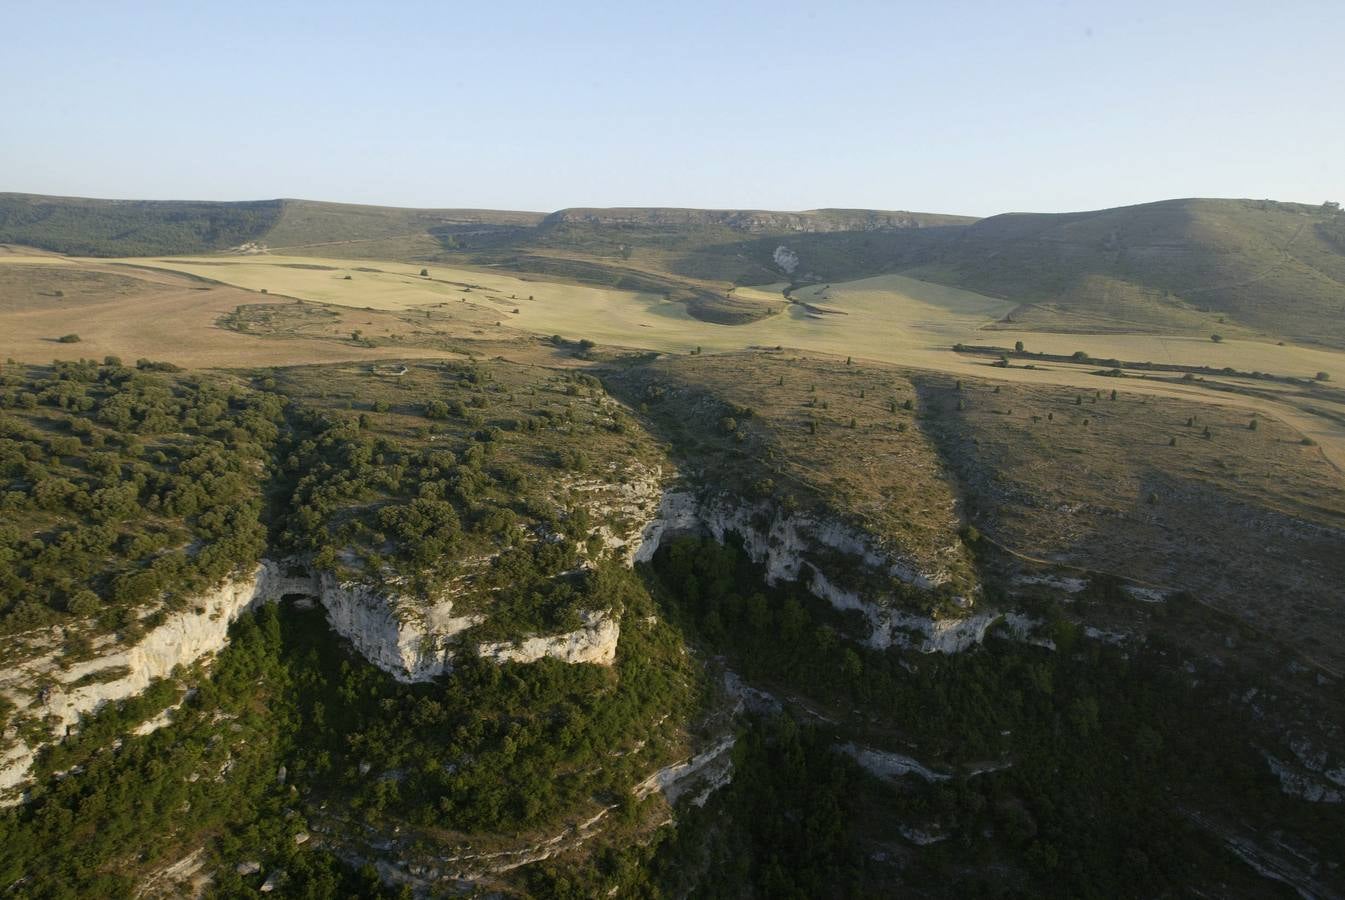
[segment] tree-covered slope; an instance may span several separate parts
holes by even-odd
[[[279,219],[283,205],[281,200],[228,202],[110,200],[1,193],[0,198],[0,243],[21,244],[72,255],[101,256],[132,256],[199,252],[230,248],[262,237]]]

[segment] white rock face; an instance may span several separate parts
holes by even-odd
[[[1274,756],[1262,752],[1272,772],[1279,778],[1282,792],[1315,803],[1338,804],[1345,801],[1345,793],[1329,786],[1303,773],[1295,771],[1294,768]]]
[[[850,743],[846,743],[837,747],[841,752],[851,757],[865,770],[878,777],[886,779],[898,778],[913,774],[928,782],[937,782],[950,780],[951,775],[933,770],[911,757],[894,752],[878,750]]]
[[[49,721],[53,739],[58,739],[85,714],[95,711],[105,703],[122,700],[138,694],[155,681],[169,676],[177,666],[189,666],[226,646],[228,628],[239,614],[260,602],[279,598],[273,592],[283,580],[276,565],[268,563],[259,566],[249,575],[229,580],[213,592],[191,602],[189,610],[169,615],[163,623],[147,633],[139,643],[129,648],[112,647],[112,651],[62,670],[56,663],[59,648],[16,664],[0,676],[0,689],[21,712]],[[42,744],[30,747],[15,735],[12,744],[0,758],[0,793],[8,793],[23,782]],[[80,679],[110,670],[115,677],[78,685]]]
[[[326,572],[319,579],[318,594],[333,629],[348,640],[367,660],[405,683],[429,681],[450,669],[453,653],[450,643],[457,635],[483,621],[479,616],[452,616],[452,600],[443,599],[427,605],[416,605],[394,596],[388,596],[365,584],[343,584]]]
[[[700,788],[690,801],[697,806],[702,806],[713,792],[731,781],[733,768],[731,752],[736,742],[736,736],[730,733],[721,737],[715,744],[687,759],[661,768],[634,787],[633,792],[638,799],[643,799],[656,791],[661,792],[670,806],[693,789]]]
[[[827,600],[837,609],[860,611],[868,619],[871,629],[867,643],[874,648],[883,649],[895,646],[925,653],[939,652],[949,654],[960,652],[983,641],[987,631],[1000,616],[996,613],[985,612],[954,619],[936,619],[926,616],[883,607],[866,601],[857,594],[843,590],[831,584],[821,571],[815,569],[807,587],[814,595]]]
[[[633,560],[641,562],[651,560],[666,535],[702,530],[722,542],[730,531],[739,535],[751,560],[765,566],[768,584],[798,580],[806,574],[809,592],[842,610],[858,610],[867,618],[872,629],[867,643],[878,648],[897,646],[928,652],[957,653],[981,641],[998,616],[993,613],[982,613],[956,618],[936,619],[887,607],[880,598],[864,597],[836,586],[818,566],[804,563],[809,550],[825,549],[845,555],[857,564],[926,590],[948,581],[947,571],[923,571],[912,562],[880,551],[869,536],[839,521],[822,521],[804,514],[783,514],[766,504],[735,504],[722,497],[703,502],[689,492],[672,491],[665,494],[657,518],[647,525]]]
[[[807,551],[825,548],[855,557],[857,561],[920,588],[932,588],[950,579],[947,571],[922,571],[912,561],[894,557],[876,547],[868,535],[839,521],[816,519],[803,513],[783,514],[767,503],[749,504],[732,502],[722,497],[702,502],[689,492],[671,491],[664,495],[657,517],[646,526],[633,559],[638,562],[651,560],[665,534],[704,528],[719,542],[731,531],[742,536],[745,549],[753,561],[766,566],[768,583],[798,580]],[[765,532],[758,523],[766,523]]]
[[[530,663],[545,658],[553,658],[570,664],[585,663],[612,665],[615,659],[620,630],[618,622],[607,612],[587,612],[582,615],[584,624],[577,630],[556,635],[530,637],[517,641],[482,643],[478,648],[479,656],[499,662],[515,662]]]
[[[600,522],[594,530],[604,549],[626,565],[631,565],[641,544],[643,532],[657,515],[663,491],[664,472],[658,467],[631,466],[620,473],[609,473],[609,477],[573,479],[565,484],[565,488],[576,495],[586,498],[584,505],[590,515]],[[617,480],[618,475],[625,480]]]
[[[277,602],[288,595],[316,596],[325,607],[330,625],[370,662],[404,683],[429,681],[451,669],[456,637],[482,621],[482,616],[455,616],[449,598],[428,603],[386,594],[364,584],[344,584],[328,573],[292,575],[302,567],[266,560],[249,574],[229,580],[213,592],[190,601],[185,611],[172,614],[130,648],[106,640],[101,656],[60,669],[60,640],[47,640],[48,647],[0,672],[0,692],[16,706],[16,713],[41,719],[49,725],[50,740],[29,745],[10,727],[0,744],[0,804],[14,803],[40,748],[61,738],[85,716],[105,704],[130,698],[157,681],[209,657],[227,645],[229,627],[240,614],[262,603]],[[480,655],[500,661],[533,662],[547,656],[571,663],[613,664],[620,632],[618,621],[609,613],[586,613],[583,626],[574,632],[482,645]],[[135,730],[143,735],[172,721],[167,712]]]

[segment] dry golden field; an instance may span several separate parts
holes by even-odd
[[[490,269],[422,267],[406,263],[263,255],[82,260],[11,247],[0,252],[0,319],[5,324],[0,354],[28,361],[107,355],[162,357],[187,366],[275,365],[398,356],[427,357],[479,352],[532,361],[576,361],[538,343],[538,336],[593,340],[603,349],[636,348],[675,354],[728,352],[754,347],[779,347],[1024,384],[1111,388],[1093,366],[1054,362],[998,369],[989,358],[950,352],[955,343],[1008,346],[1019,340],[1031,351],[1217,367],[1308,378],[1322,371],[1345,378],[1345,353],[1315,347],[1231,338],[1219,342],[1183,335],[1133,334],[1063,334],[1008,331],[1000,321],[1011,303],[894,274],[796,290],[778,314],[734,327],[709,323],[689,315],[684,304],[658,295],[564,283]],[[1314,440],[1327,458],[1345,470],[1345,401],[1285,385],[1220,376],[1193,382],[1152,376],[1125,378],[1127,391],[1258,411],[1277,418]],[[772,285],[737,290],[744,300],[767,302],[786,286]],[[58,343],[58,336],[78,333],[79,343]]]

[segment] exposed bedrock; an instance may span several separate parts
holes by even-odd
[[[232,578],[210,593],[191,599],[183,611],[171,613],[130,648],[104,637],[96,657],[61,668],[65,632],[60,627],[25,636],[29,653],[0,673],[0,692],[15,706],[16,716],[40,722],[40,729],[9,727],[0,742],[0,796],[11,795],[25,780],[41,747],[64,736],[82,717],[107,703],[134,697],[156,681],[209,658],[227,645],[229,627],[241,614],[261,604],[296,595],[316,598],[325,608],[329,622],[367,660],[403,682],[428,681],[450,670],[460,634],[483,620],[478,616],[454,616],[451,598],[430,602],[391,595],[364,583],[343,583],[328,573],[308,573],[301,565],[265,560],[250,573]],[[498,662],[532,662],[548,657],[571,663],[613,664],[620,628],[613,613],[583,613],[583,625],[572,632],[481,644],[476,652]],[[33,739],[34,730],[46,735],[45,739]]]
[[[725,494],[698,495],[688,491],[670,491],[664,494],[657,516],[645,528],[635,561],[650,561],[664,538],[681,533],[705,533],[722,542],[731,534],[737,534],[752,561],[765,567],[768,584],[799,580],[815,595],[839,609],[860,611],[870,624],[869,645],[880,648],[899,646],[926,652],[956,653],[980,641],[999,615],[993,612],[971,612],[972,600],[966,596],[954,598],[963,614],[940,618],[898,608],[896,596],[879,588],[848,587],[860,579],[876,586],[894,579],[919,589],[932,590],[949,581],[950,574],[880,548],[873,537],[838,519],[824,519],[808,513],[783,511],[768,503],[749,503]]]

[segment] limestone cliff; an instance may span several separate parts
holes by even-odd
[[[39,721],[42,727],[25,729],[26,738],[14,727],[4,737],[7,746],[0,758],[0,799],[4,799],[22,783],[42,746],[65,735],[82,717],[106,703],[133,697],[157,680],[170,676],[178,666],[187,667],[225,647],[230,625],[239,614],[260,602],[279,598],[285,580],[275,565],[266,562],[247,574],[228,580],[212,593],[193,599],[188,610],[170,614],[133,646],[125,647],[113,641],[106,643],[99,656],[62,668],[59,629],[54,629],[46,649],[6,667],[0,677],[0,692],[17,708],[17,717]],[[35,738],[44,732],[46,741]]]
[[[880,549],[870,536],[838,520],[825,519],[809,514],[784,511],[764,502],[748,503],[726,494],[698,495],[688,491],[670,491],[664,495],[657,517],[647,525],[634,559],[638,562],[650,561],[665,536],[682,532],[703,531],[722,542],[729,533],[738,534],[750,559],[765,567],[767,583],[802,580],[811,592],[839,609],[859,610],[869,622],[871,631],[868,641],[874,647],[905,646],[925,652],[957,652],[981,641],[998,614],[972,611],[973,597],[965,596],[952,598],[960,613],[938,618],[898,607],[894,598],[880,589],[865,590],[838,586],[842,580],[854,582],[854,572],[862,573],[876,587],[890,578],[919,589],[932,590],[950,581],[950,573]]]
[[[11,725],[0,744],[0,802],[14,802],[41,748],[62,738],[78,725],[80,718],[104,705],[137,695],[154,682],[211,657],[227,645],[229,627],[239,615],[261,603],[275,602],[292,595],[316,598],[323,605],[332,628],[370,662],[402,682],[426,682],[450,670],[460,635],[483,620],[479,615],[454,616],[452,598],[423,599],[401,596],[366,584],[342,582],[329,573],[312,573],[293,561],[264,561],[249,573],[228,580],[213,592],[190,601],[186,610],[170,614],[129,647],[105,637],[93,658],[62,667],[63,634],[59,628],[32,638],[24,658],[9,664],[0,675],[0,692],[17,710],[12,719],[28,723],[24,729]],[[481,644],[476,652],[498,662],[532,662],[548,657],[571,663],[613,664],[621,630],[614,614],[588,611],[581,629],[560,634],[522,636],[516,640]],[[167,724],[168,717],[159,717],[152,727]]]
[[[608,665],[614,663],[620,630],[619,624],[609,612],[590,612],[583,614],[583,625],[577,630],[552,636],[534,636],[515,641],[483,643],[478,648],[479,656],[499,662],[532,663],[544,658],[553,658],[570,664],[585,663]]]

